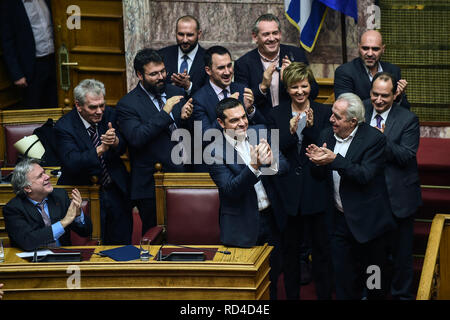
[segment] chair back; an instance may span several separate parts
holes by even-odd
[[[210,177],[208,173],[164,173],[159,171],[154,174],[157,212],[157,222],[159,226],[164,226],[166,241],[173,244],[212,244],[220,244],[219,211],[219,197],[217,187]]]

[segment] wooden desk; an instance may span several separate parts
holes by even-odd
[[[31,263],[15,255],[21,250],[14,248],[5,248],[5,262],[0,264],[0,283],[4,283],[4,299],[27,300],[37,299],[48,300],[128,300],[154,299],[161,300],[232,300],[243,299],[250,300],[269,299],[269,257],[272,247],[266,245],[246,249],[217,246],[195,246],[200,247],[220,248],[217,250],[229,250],[231,255],[216,253],[213,260],[196,262],[176,262],[151,260],[147,262],[136,260],[125,262],[117,262],[109,258],[92,255],[90,261],[69,263]],[[68,267],[74,265],[80,268],[80,288],[68,289],[67,284],[73,273],[67,273]],[[115,247],[113,246],[94,247],[96,252]],[[155,257],[160,246],[152,246],[151,253]]]

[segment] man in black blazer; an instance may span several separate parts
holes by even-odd
[[[308,63],[304,50],[302,48],[281,44],[281,39],[282,35],[280,27],[280,22],[278,18],[272,14],[264,14],[257,19],[252,30],[252,35],[253,39],[257,44],[258,47],[248,52],[237,60],[234,67],[235,71],[235,82],[239,82],[251,89],[255,97],[255,101],[265,101],[264,107],[261,110],[265,116],[270,110],[270,109],[289,99],[282,81],[282,71],[293,61]],[[318,86],[315,81],[311,84],[312,88],[311,98],[314,100],[318,93]]]
[[[52,17],[50,5],[50,0],[22,1],[6,1],[0,1],[0,24],[2,48],[4,61],[11,78],[16,86],[23,89],[23,107],[57,107],[56,67],[55,62]]]
[[[176,40],[177,44],[162,48],[159,52],[163,58],[167,73],[167,80],[178,87],[185,89],[188,95],[192,95],[201,87],[206,83],[207,77],[204,68],[204,60],[203,58],[205,50],[198,42],[202,32],[198,21],[194,16],[186,15],[178,19],[176,23]]]
[[[395,299],[410,300],[414,298],[412,290],[413,274],[413,237],[414,215],[422,202],[416,155],[418,149],[420,137],[420,130],[419,121],[416,115],[394,103],[394,97],[396,90],[396,81],[391,74],[384,72],[377,74],[373,80],[370,99],[364,101],[366,122],[372,126],[379,129],[385,136],[387,141],[385,150],[386,164],[385,175],[389,198],[392,210],[397,226],[393,231],[390,244],[393,261],[393,271],[391,285],[391,296]]]
[[[100,190],[100,202],[102,241],[106,245],[121,244],[130,244],[132,232],[132,208],[129,196],[129,175],[120,156],[125,153],[127,144],[125,140],[116,129],[116,114],[113,108],[105,106],[105,88],[102,82],[92,79],[85,79],[78,84],[74,90],[75,108],[57,121],[55,127],[58,155],[61,162],[61,176],[58,180],[58,184],[65,185],[92,185],[93,175],[98,178],[97,183],[101,185]]]
[[[245,108],[248,118],[252,120],[252,124],[260,123],[264,123],[265,121],[257,107],[255,107],[253,94],[251,90],[243,85],[232,81],[234,72],[233,65],[230,52],[225,47],[219,46],[212,46],[206,50],[204,57],[206,74],[207,73],[210,80],[196,92],[193,97],[194,108],[193,117],[195,126],[201,125],[201,133],[204,134],[207,130],[212,128],[219,129],[220,127],[217,121],[216,106],[219,101],[227,97],[233,97],[239,100]],[[211,142],[206,138],[201,141],[194,141],[193,146],[194,154],[202,155],[202,148]],[[197,163],[193,169],[197,172],[207,172],[208,170],[203,163],[201,165]]]
[[[254,120],[253,124],[264,123],[264,119],[258,109],[254,104],[254,98],[252,90],[240,83],[232,82],[234,71],[230,52],[225,48],[221,46],[214,46],[206,50],[205,55],[205,69],[208,76],[209,80],[203,87],[199,89],[193,97],[194,109],[193,119],[202,122],[202,133],[211,128],[221,128],[217,122],[216,107],[217,103],[224,98],[233,96],[241,102],[245,109],[249,119]]]
[[[227,98],[220,101],[217,106],[217,120],[223,130],[223,135],[208,147],[212,152],[213,163],[209,166],[211,177],[218,187],[220,202],[220,238],[222,243],[229,246],[250,247],[257,245],[262,245],[267,242],[275,247],[271,257],[271,298],[275,298],[277,294],[277,280],[280,273],[280,254],[279,250],[280,236],[280,230],[284,229],[286,222],[286,217],[282,209],[281,202],[273,184],[274,175],[283,174],[287,172],[289,165],[280,152],[270,147],[270,135],[264,125],[248,126],[248,120],[244,107],[236,98]],[[273,153],[278,152],[278,157]],[[263,135],[265,129],[267,134]]]
[[[335,72],[334,85],[334,89],[335,97],[338,98],[340,94],[348,92],[354,93],[364,100],[370,97],[371,82],[376,73],[384,71],[390,73],[395,77],[397,84],[397,90],[395,94],[395,101],[405,108],[410,109],[410,105],[407,99],[405,92],[408,82],[401,78],[401,71],[398,66],[381,60],[385,47],[383,43],[381,34],[375,30],[369,30],[362,34],[359,45],[359,57],[338,67]]]
[[[191,115],[193,107],[191,98],[186,102],[183,97],[184,89],[166,83],[166,70],[162,57],[155,50],[147,48],[139,51],[134,60],[134,68],[139,81],[136,87],[121,99],[116,106],[118,118],[118,124],[120,131],[127,141],[130,159],[131,175],[131,199],[135,201],[143,224],[142,229],[143,234],[150,228],[156,225],[156,209],[154,180],[155,164],[161,163],[163,172],[185,172],[184,164],[190,162],[189,155],[190,146],[171,140],[172,133],[177,134],[177,128],[192,129]]]
[[[359,97],[352,93],[345,93],[333,105],[330,121],[333,126],[322,131],[319,146],[313,144],[307,147],[307,155],[313,163],[317,165],[316,174],[325,174],[329,187],[329,192],[335,208],[333,217],[332,256],[336,281],[336,299],[361,299],[365,290],[368,298],[384,298],[385,287],[381,273],[385,269],[386,249],[386,235],[395,225],[392,215],[384,175],[386,138],[380,132],[364,122],[364,106]]]
[[[92,224],[88,216],[83,214],[81,207],[82,200],[80,192],[76,189],[72,190],[72,200],[69,199],[64,189],[54,189],[51,183],[50,178],[35,159],[26,159],[16,165],[13,173],[11,183],[16,196],[7,203],[3,210],[6,229],[11,240],[11,245],[26,251],[32,251],[40,247],[47,246],[53,247],[70,245],[70,234],[71,230],[83,237],[89,237],[92,233]]]

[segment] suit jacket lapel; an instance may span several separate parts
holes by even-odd
[[[260,56],[258,52],[258,48],[254,49],[252,53],[254,62],[255,62],[255,66],[257,69],[254,73],[258,75],[258,83],[261,83],[263,77],[264,69]]]
[[[85,127],[76,110],[74,110],[73,117],[74,129],[76,134],[81,140],[85,145],[89,147],[93,145],[92,140],[91,140],[86,128]]]
[[[230,144],[224,136],[225,132],[222,137],[225,143],[223,145],[223,163],[233,169],[233,171],[239,172],[240,171],[244,169],[246,165],[244,161],[240,156],[234,146]],[[231,158],[227,155],[229,151],[233,151],[233,157]],[[232,160],[231,162],[227,160]]]
[[[361,58],[358,58],[358,62],[359,72],[357,73],[359,76],[361,82],[364,87],[365,92],[369,92],[371,88],[371,82],[367,73],[367,71]]]
[[[207,110],[208,115],[210,119],[215,119],[217,118],[215,110],[215,107],[219,101],[219,100],[214,90],[208,81],[207,87],[208,101],[208,103],[211,105],[206,108]]]
[[[34,205],[33,204],[29,199],[25,197],[26,198],[22,198],[22,201],[25,211],[32,219],[41,224],[44,225],[43,219],[38,208]]]
[[[61,209],[61,204],[55,198],[50,195],[49,194],[47,203],[51,221],[53,223],[57,221],[61,216],[59,212]]]
[[[191,77],[191,79],[193,75],[201,70],[203,66],[201,65],[205,62],[199,57],[200,55],[199,53],[201,49],[200,44],[191,66],[189,74]]]
[[[168,50],[169,53],[167,55],[168,64],[166,65],[165,66],[168,71],[168,75],[170,78],[171,73],[178,73],[178,47],[179,46],[175,45],[173,46],[173,50]]]
[[[148,95],[141,87],[139,83],[138,82],[138,86],[137,91],[139,98],[141,101],[142,108],[140,109],[145,113],[149,113],[151,114],[159,111],[159,109],[153,102]]]
[[[358,128],[358,129],[354,137],[353,138],[351,143],[347,151],[345,158],[348,159],[352,159],[353,155],[359,150],[360,150],[360,146],[363,141],[362,137],[361,136],[361,128]]]

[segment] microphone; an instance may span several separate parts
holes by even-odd
[[[190,247],[182,245],[170,244],[168,244],[166,245],[179,247],[183,248],[196,250],[203,251],[217,252],[220,253],[227,255],[231,254],[231,252],[227,250],[224,251],[211,249],[205,248],[198,248]]]
[[[162,261],[163,259],[162,253],[162,249],[164,245],[164,243],[162,243],[156,255],[156,261]]]

